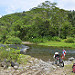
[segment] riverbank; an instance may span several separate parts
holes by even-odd
[[[59,47],[66,48],[64,47],[71,48],[75,48],[75,43],[66,43],[63,41],[59,42],[55,41],[47,41],[49,42],[39,43],[38,44],[38,45],[42,45],[55,47]]]
[[[62,40],[61,42],[55,41],[49,41],[41,43],[37,43],[37,44],[37,45],[42,45],[47,46],[56,47],[69,48],[75,48],[75,43],[66,43]],[[22,44],[36,44],[36,43],[30,42],[28,41],[29,42],[26,41],[27,42],[23,41],[25,42],[22,42]]]
[[[50,75],[75,75],[75,73],[72,72],[72,65],[73,65],[73,63],[75,62],[75,60],[74,61],[64,61],[67,62],[67,64],[65,63],[65,66],[63,68],[60,68],[60,67],[53,71],[52,72]],[[69,64],[68,63],[69,63]]]
[[[22,41],[22,44],[34,44],[34,43],[27,41]]]
[[[74,73],[72,73],[72,65],[75,61],[75,60],[71,61],[64,61],[65,65],[65,67],[61,67],[54,65],[53,66],[53,62],[49,60],[49,61],[46,62],[40,59],[35,58],[31,57],[28,59],[27,57],[28,61],[27,64],[20,64],[18,68],[19,69],[14,69],[14,68],[9,66],[7,69],[5,69],[2,67],[0,67],[0,75],[74,75]],[[22,59],[24,59],[23,57]]]
[[[24,64],[20,64],[18,68],[19,69],[14,69],[14,67],[9,66],[8,68],[0,67],[0,75],[41,75],[41,74],[45,75],[49,74],[52,70],[56,68],[56,67],[52,65],[52,62],[45,62],[40,59],[40,60],[36,58],[30,57],[32,58],[28,59],[28,61],[26,65]],[[22,59],[24,59],[23,57]]]

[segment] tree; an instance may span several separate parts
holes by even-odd
[[[0,20],[0,41],[3,41],[3,43],[6,39],[7,34],[8,35],[11,30],[10,29],[10,23],[8,22],[3,21],[5,20]]]

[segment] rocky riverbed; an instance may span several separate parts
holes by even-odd
[[[14,67],[9,66],[8,68],[0,67],[0,75],[62,75],[60,74],[65,75],[66,75],[65,69],[63,68],[58,67],[60,66],[53,65],[53,62],[49,60],[49,61],[46,62],[40,59],[35,58],[31,57],[31,58],[26,65],[24,65],[20,64],[16,69],[16,66]],[[67,61],[64,61],[65,65],[68,65],[73,63],[74,61],[75,63],[75,59],[71,60],[72,58]],[[69,75],[68,73],[67,75]]]

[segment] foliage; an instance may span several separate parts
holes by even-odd
[[[68,38],[64,41],[67,43],[74,43],[74,39],[72,38]]]
[[[21,44],[22,43],[21,39],[20,39],[17,37],[11,36],[13,37],[9,37],[5,42],[5,43],[10,44]]]
[[[73,10],[74,11],[69,11],[68,14],[68,18],[74,28],[75,26],[75,11]]]
[[[20,52],[20,50],[15,50],[11,48],[6,47],[7,49],[4,48],[4,47],[0,47],[0,59],[3,60],[5,59],[10,60],[16,60],[17,62]]]
[[[27,62],[30,60],[31,57],[27,55],[21,54],[20,53],[18,60],[19,63],[23,65],[24,63],[24,65],[28,63]]]
[[[36,42],[44,42],[44,40],[47,41],[52,39],[47,36],[53,37],[52,40],[56,38],[57,37],[59,37],[56,41],[60,41],[60,37],[61,39],[66,39],[67,37],[68,36],[75,37],[75,11],[67,11],[63,9],[61,9],[57,7],[56,8],[56,3],[51,3],[50,1],[46,1],[40,4],[36,7],[35,7],[30,10],[25,12],[15,13],[7,15],[6,15],[0,18],[0,42],[5,43],[6,41],[6,43],[20,43],[20,38],[23,41],[32,41],[32,37],[34,37],[33,41]],[[13,36],[18,37],[14,39],[13,37],[12,39]],[[18,41],[16,42],[17,38],[19,41],[19,42]],[[42,38],[39,38],[40,37]]]
[[[60,43],[61,39],[59,37],[56,36],[51,38],[53,39],[51,40],[55,41],[59,41]]]
[[[4,61],[5,58],[7,62],[8,61],[16,61],[21,64],[25,64],[24,65],[28,62],[29,59],[30,61],[30,56],[22,54],[20,54],[20,50],[16,50],[12,48],[10,48],[7,46],[5,47],[0,47],[0,60],[3,61]]]
[[[37,38],[33,37],[28,40],[35,43],[37,43],[46,42],[51,40],[53,38],[50,36],[42,36],[44,37],[38,36],[40,37],[35,37]]]
[[[34,38],[30,39],[31,42],[38,43],[47,41],[47,38],[37,37],[38,38]]]

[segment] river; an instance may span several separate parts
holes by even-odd
[[[56,47],[44,46],[40,45],[42,46],[33,44],[31,45],[27,45],[31,48],[29,48],[26,53],[27,54],[33,57],[44,60],[44,61],[48,61],[49,59],[52,60],[53,60],[53,56],[56,51],[58,51],[60,54],[61,56],[62,54],[63,49],[67,50],[66,51],[66,55],[64,60],[68,59],[70,57],[74,57],[75,59],[75,49],[69,48],[60,48]]]
[[[56,51],[58,51],[60,54],[61,56],[63,49],[63,48],[54,47],[46,46],[39,45],[33,44],[29,44],[31,45],[10,45],[10,47],[17,49],[17,48],[21,50],[22,51],[25,49],[27,49],[26,53],[23,53],[29,55],[36,58],[41,59],[45,61],[46,61],[50,60],[48,59],[53,60],[53,56]],[[75,49],[69,48],[64,48],[66,51],[66,55],[64,60],[68,59],[70,57],[74,57],[75,59]],[[0,46],[4,46],[5,45],[0,45]]]

